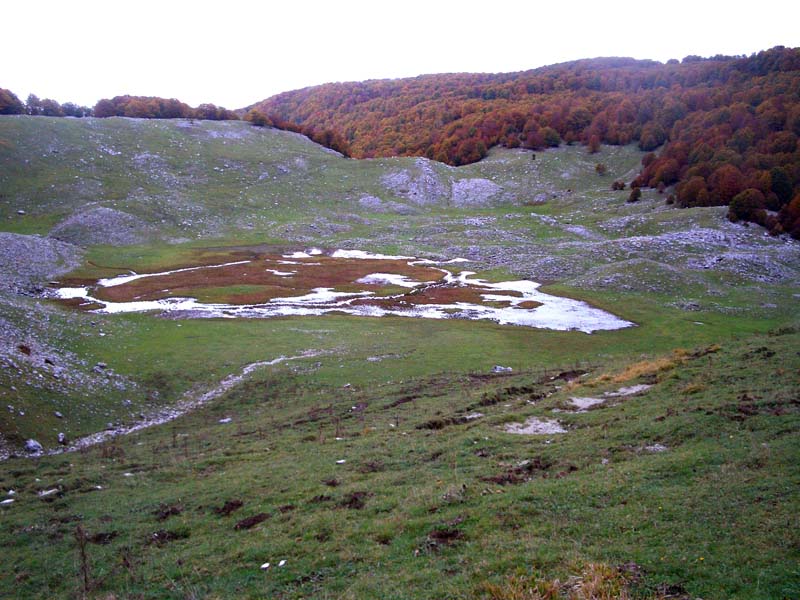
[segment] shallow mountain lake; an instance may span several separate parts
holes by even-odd
[[[51,290],[51,296],[81,309],[109,313],[157,311],[178,318],[265,318],[335,313],[374,317],[390,315],[415,318],[488,320],[501,324],[560,330],[592,331],[625,328],[634,324],[584,302],[543,293],[536,282],[525,280],[490,282],[474,277],[475,273],[461,268],[469,262],[459,258],[442,261],[348,250],[325,251],[314,249],[280,254],[257,253],[244,260],[190,266],[161,272],[124,274],[75,287],[58,287]]]

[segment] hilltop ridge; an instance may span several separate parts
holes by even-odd
[[[493,146],[536,150],[579,142],[595,153],[601,144],[623,145],[634,142],[644,151],[659,151],[644,161],[642,172],[631,183],[636,187],[664,188],[675,185],[674,202],[682,206],[726,206],[745,191],[731,210],[731,218],[757,222],[777,233],[785,231],[800,237],[800,200],[789,205],[800,189],[800,49],[777,47],[749,57],[716,56],[708,59],[692,56],[665,64],[625,58],[584,59],[517,73],[425,75],[413,78],[326,84],[280,94],[250,106],[247,118],[303,133],[320,143],[356,158],[391,156],[423,156],[451,165],[469,164],[482,159]]]

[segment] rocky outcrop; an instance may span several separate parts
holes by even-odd
[[[450,183],[441,178],[428,159],[418,158],[412,168],[388,173],[382,177],[381,181],[388,191],[398,196],[406,199],[418,205],[423,206],[447,202],[451,196]]]
[[[40,284],[77,268],[80,264],[83,252],[77,246],[37,235],[24,235],[4,232],[0,232],[0,288],[12,289],[17,291],[26,292],[30,286]]]
[[[502,187],[487,179],[479,178],[472,178],[455,181],[452,186],[452,204],[458,207],[476,207],[488,205],[494,197],[499,196],[503,189]]]
[[[385,201],[375,196],[368,195],[363,197],[358,200],[360,208],[376,213],[395,214],[408,215],[420,212],[413,207],[398,202],[390,201]]]
[[[58,224],[51,230],[50,237],[84,247],[92,245],[131,245],[146,242],[152,233],[153,229],[147,222],[136,216],[114,209],[103,207],[97,207],[74,214]]]

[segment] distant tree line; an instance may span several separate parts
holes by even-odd
[[[239,120],[239,115],[233,111],[209,103],[201,104],[196,109],[176,99],[167,99],[156,97],[132,96],[124,95],[98,101],[94,108],[94,116],[99,118],[118,116],[138,118],[165,119],[182,118],[208,120]]]
[[[11,90],[0,88],[0,114],[24,114],[36,116],[45,116],[62,117],[67,116],[78,117],[91,116],[93,109],[68,102],[63,104],[48,98],[42,99],[31,93],[24,104]]]
[[[31,93],[24,104],[11,90],[0,88],[0,114],[23,114],[35,116],[66,117],[95,117],[102,118],[116,116],[160,119],[183,118],[207,120],[239,120],[237,113],[210,103],[202,104],[195,108],[177,100],[154,97],[132,96],[119,96],[109,99],[102,99],[92,108],[69,102],[62,104],[49,98],[41,99]]]

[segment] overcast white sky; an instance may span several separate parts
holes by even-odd
[[[124,94],[175,97],[193,106],[207,101],[233,109],[248,105],[280,92],[333,81],[355,81],[447,72],[512,72],[589,56],[629,56],[663,61],[688,55],[747,54],[778,45],[800,47],[800,4],[795,0],[759,0],[755,2],[687,0],[571,2],[567,0],[398,0],[262,1],[228,0],[212,2],[173,0],[81,0],[74,2],[39,0],[32,2],[4,2],[0,9],[4,54],[0,69],[0,86],[10,89],[24,101],[29,93],[91,106],[100,98]]]

